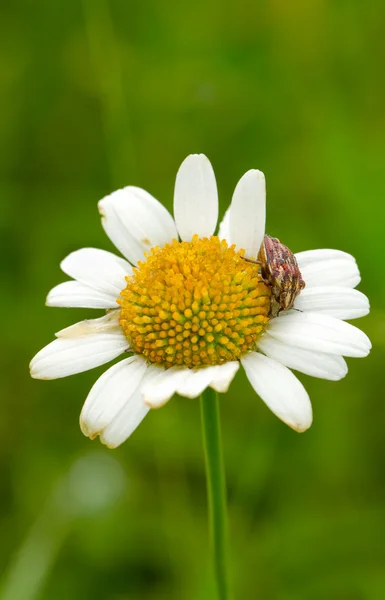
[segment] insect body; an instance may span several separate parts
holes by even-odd
[[[261,274],[265,284],[271,287],[273,297],[280,306],[279,311],[292,309],[296,298],[305,286],[305,282],[302,278],[296,258],[289,248],[288,248],[277,239],[267,235],[265,235],[258,254],[258,260],[244,259],[249,262],[253,262],[261,265]]]

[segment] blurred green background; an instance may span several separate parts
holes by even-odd
[[[155,600],[204,600],[213,598],[207,538],[206,495],[198,401],[176,398],[160,411],[152,411],[129,441],[113,453],[81,436],[77,416],[90,387],[104,368],[48,383],[29,379],[28,360],[63,327],[99,311],[46,309],[44,302],[47,291],[65,278],[58,263],[68,252],[87,245],[113,250],[100,225],[96,202],[107,193],[128,183],[144,187],[171,209],[175,173],[183,158],[191,152],[207,153],[216,171],[223,213],[239,177],[251,167],[266,173],[268,190],[268,233],[279,236],[294,251],[322,247],[340,248],[357,256],[363,279],[360,289],[371,298],[372,314],[357,324],[369,334],[375,347],[367,360],[348,359],[350,370],[346,379],[336,383],[300,376],[312,398],[315,424],[306,434],[298,435],[278,421],[258,399],[241,372],[227,395],[221,398],[223,436],[228,486],[232,576],[235,598],[274,600],[357,600],[385,598],[385,408],[383,393],[385,315],[384,310],[385,87],[384,0],[235,2],[178,2],[106,0],[19,0],[1,3],[0,47],[1,131],[0,222],[1,302],[0,505],[0,600]]]

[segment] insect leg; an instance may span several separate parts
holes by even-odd
[[[251,262],[250,263],[262,265],[262,262],[258,260],[255,260],[244,257],[240,257],[247,262]]]

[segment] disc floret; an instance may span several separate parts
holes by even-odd
[[[148,253],[146,262],[139,262],[132,276],[126,278],[127,284],[118,301],[121,306],[120,323],[134,353],[143,355],[150,363],[157,363],[167,367],[178,365],[193,367],[222,364],[226,362],[239,359],[246,352],[254,349],[269,320],[270,300],[270,289],[262,282],[257,266],[242,260],[243,251],[236,252],[235,246],[229,247],[226,241],[214,236],[203,238],[194,236],[191,242],[179,242],[175,240],[161,248],[156,246]]]

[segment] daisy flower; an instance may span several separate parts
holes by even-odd
[[[58,332],[55,340],[41,350],[31,361],[31,376],[38,379],[55,379],[88,370],[108,362],[123,354],[129,355],[108,369],[94,384],[81,411],[80,423],[83,433],[93,439],[97,436],[109,447],[116,447],[129,437],[150,410],[162,406],[176,393],[191,398],[198,397],[209,386],[219,392],[226,392],[241,364],[253,388],[276,416],[297,431],[305,431],[312,423],[312,409],[308,394],[291,369],[319,378],[339,380],[347,374],[347,366],[343,357],[363,357],[369,353],[371,344],[364,332],[343,320],[364,316],[369,312],[368,298],[355,289],[361,278],[354,258],[343,251],[323,249],[300,252],[295,255],[305,287],[296,298],[293,310],[286,310],[275,316],[271,287],[262,278],[259,265],[243,259],[257,257],[265,235],[265,177],[260,171],[250,170],[240,179],[217,235],[218,197],[215,176],[209,160],[203,155],[189,155],[177,173],[174,197],[174,219],[156,199],[143,189],[130,186],[114,192],[98,203],[105,232],[124,258],[101,249],[85,248],[73,252],[62,261],[61,268],[72,279],[53,288],[47,296],[47,306],[105,309],[105,316],[77,323]]]

